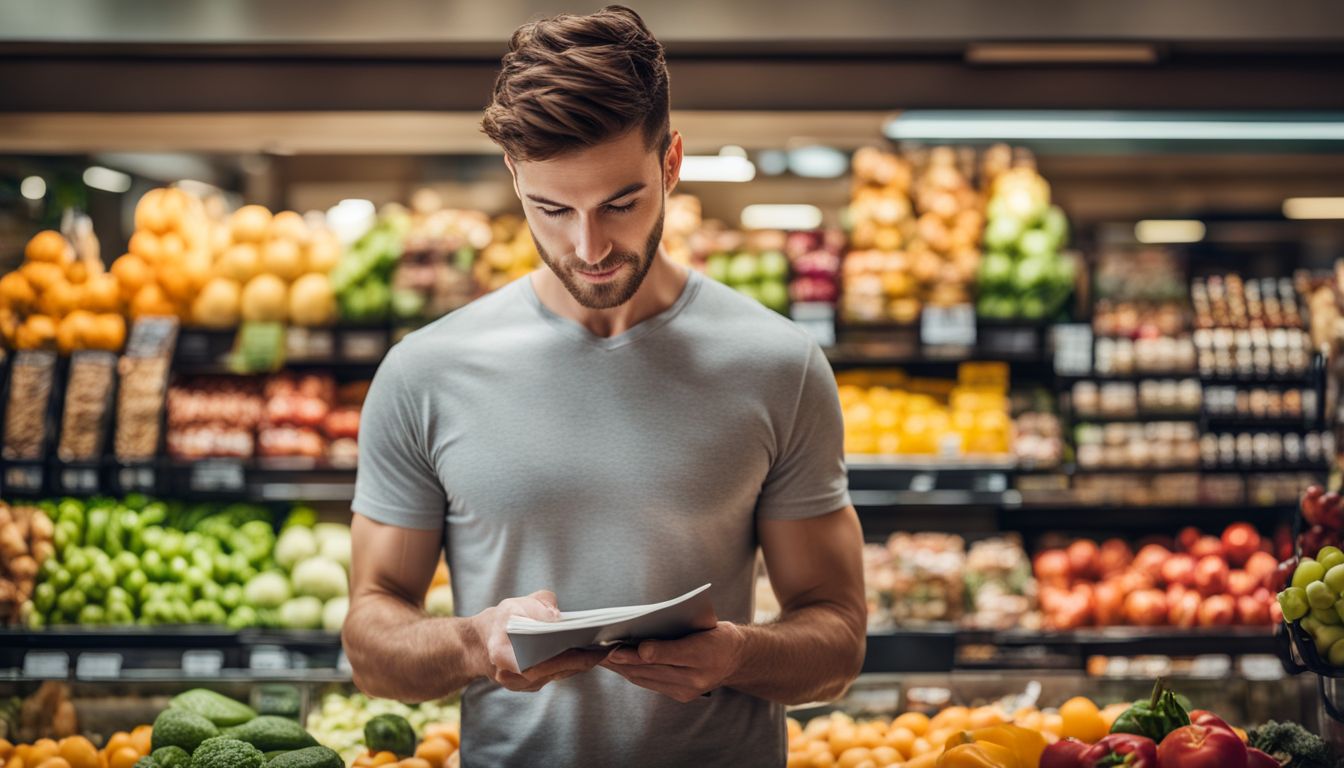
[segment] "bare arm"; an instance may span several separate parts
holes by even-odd
[[[356,686],[369,695],[411,702],[443,697],[457,691],[477,678],[488,678],[513,691],[536,691],[550,682],[592,668],[605,654],[598,652],[568,652],[520,673],[504,628],[510,615],[523,615],[542,620],[553,620],[558,614],[554,595],[546,591],[508,599],[469,618],[429,618],[422,609],[423,597],[431,581],[441,547],[442,531],[412,529],[382,524],[356,513],[352,523],[352,568],[350,608],[341,635]]]
[[[762,520],[757,527],[773,588],[783,609],[779,621],[764,625],[739,625],[720,621],[717,627],[673,641],[646,641],[636,650],[615,650],[603,664],[636,684],[686,702],[718,687],[729,687],[772,701],[790,704],[833,699],[841,695],[861,669],[866,643],[866,617],[861,558],[862,536],[856,512],[852,506],[816,518],[783,521]]]

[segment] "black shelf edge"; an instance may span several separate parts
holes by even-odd
[[[1253,374],[1240,375],[1234,374],[1201,374],[1197,371],[1168,371],[1166,372],[1137,372],[1129,374],[1106,374],[1100,373],[1078,374],[1059,374],[1058,379],[1061,384],[1071,384],[1076,382],[1091,381],[1101,383],[1140,383],[1144,381],[1194,379],[1205,385],[1245,385],[1268,384],[1293,385],[1311,385],[1311,371],[1295,373],[1265,374],[1261,375]]]

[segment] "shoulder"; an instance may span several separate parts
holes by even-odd
[[[748,359],[799,372],[808,365],[815,355],[820,356],[821,352],[814,338],[794,321],[766,307],[756,300],[701,274],[700,294],[693,314],[697,320],[723,341],[736,347],[738,352]]]
[[[387,355],[389,359],[395,358],[397,365],[412,369],[419,365],[441,366],[444,360],[459,359],[479,347],[489,347],[489,334],[505,331],[528,318],[526,300],[521,282],[525,277],[510,283],[409,333],[394,345]]]

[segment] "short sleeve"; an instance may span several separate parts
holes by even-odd
[[[757,506],[757,516],[770,519],[802,519],[826,514],[850,505],[844,453],[844,435],[842,415],[834,375],[819,346],[811,342],[810,354],[798,389],[791,422],[778,431],[782,441],[777,448],[775,459],[767,475]]]
[[[358,465],[352,510],[378,522],[401,527],[429,530],[442,528],[445,517],[446,496],[434,470],[422,437],[428,413],[418,412],[410,395],[397,348],[394,347],[379,366],[362,407],[358,437]]]

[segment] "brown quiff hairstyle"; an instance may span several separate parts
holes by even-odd
[[[592,15],[563,15],[526,24],[514,33],[482,122],[482,130],[514,160],[544,160],[620,137],[639,127],[649,148],[660,146],[664,155],[670,142],[668,77],[663,48],[634,10],[621,6],[609,6]]]

